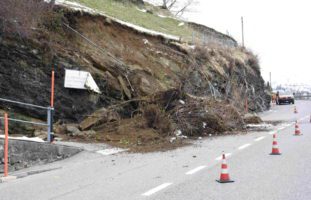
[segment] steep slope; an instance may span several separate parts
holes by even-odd
[[[51,68],[55,69],[56,76],[55,121],[58,121],[54,131],[62,137],[68,132],[65,123],[81,123],[79,128],[82,132],[78,134],[79,138],[88,141],[102,141],[125,147],[131,146],[156,145],[159,149],[173,136],[182,134],[193,136],[221,133],[234,130],[242,130],[244,124],[241,116],[244,111],[244,102],[248,98],[249,106],[249,111],[259,111],[267,109],[269,105],[269,100],[264,88],[264,82],[261,76],[257,58],[245,49],[236,47],[224,47],[214,43],[204,46],[192,46],[172,40],[159,35],[155,36],[141,32],[101,15],[69,10],[64,8],[57,8],[58,12],[64,13],[61,23],[49,31],[38,31],[32,39],[24,40],[10,36],[0,37],[0,83],[1,97],[42,105],[49,105],[50,80]],[[79,90],[64,88],[64,69],[76,69],[90,72],[103,94],[97,94],[84,90]],[[45,119],[47,114],[38,110],[27,109],[0,103],[1,108],[36,118]],[[91,135],[85,131],[94,130]]]

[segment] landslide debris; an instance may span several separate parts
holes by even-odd
[[[213,42],[206,45],[179,43],[161,37],[141,33],[110,20],[106,17],[61,8],[57,8],[54,12],[62,12],[63,16],[57,30],[51,29],[36,32],[32,38],[22,39],[17,35],[0,35],[0,85],[1,97],[45,106],[49,104],[50,84],[49,80],[52,66],[56,72],[55,101],[55,125],[54,130],[57,136],[64,139],[92,142],[105,142],[121,147],[130,148],[135,151],[150,151],[167,149],[186,144],[185,137],[199,137],[209,135],[224,134],[234,131],[243,131],[245,123],[244,117],[244,101],[248,101],[249,112],[256,112],[266,110],[269,106],[270,99],[265,89],[265,85],[260,73],[259,62],[256,56],[246,49],[238,47],[227,47]],[[64,88],[65,69],[85,70],[91,73],[103,94],[95,94],[86,90],[79,90]],[[18,113],[42,120],[47,119],[44,111],[19,107],[1,103],[0,108],[13,113]],[[93,40],[97,45],[89,43]]]

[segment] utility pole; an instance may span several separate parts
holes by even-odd
[[[242,33],[242,47],[245,47],[244,38],[244,20],[242,15],[241,19],[241,23]]]
[[[271,72],[269,73],[270,79],[270,86],[272,90],[272,80],[271,76],[272,78]]]

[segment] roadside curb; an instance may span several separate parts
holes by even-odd
[[[63,167],[59,167],[57,168],[46,169],[40,170],[36,170],[25,172],[18,173],[13,175],[14,176],[0,177],[0,183],[3,183],[18,179],[27,177],[28,176],[42,173],[56,170],[60,169]]]
[[[16,176],[8,176],[6,177],[0,177],[0,183],[3,183],[8,182],[14,180],[18,179],[17,178]]]

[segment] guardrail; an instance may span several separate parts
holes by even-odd
[[[50,106],[46,106],[48,107],[32,104],[18,101],[2,98],[0,98],[0,102],[4,102],[8,103],[15,104],[27,107],[30,107],[38,109],[42,109],[47,111],[47,122],[45,123],[41,123],[29,121],[21,120],[20,119],[8,118],[8,121],[14,121],[14,122],[30,124],[43,126],[47,126],[47,131],[48,135],[47,140],[48,142],[52,142],[54,137],[53,136],[53,122],[54,102],[54,85],[55,75],[54,71],[52,71],[51,78],[51,91]],[[5,119],[4,117],[0,117],[0,119]]]

